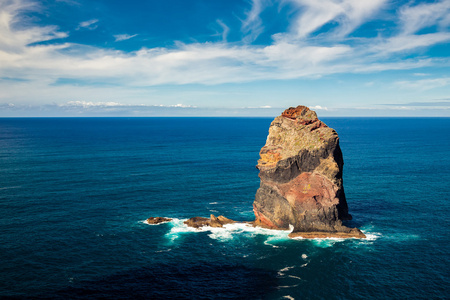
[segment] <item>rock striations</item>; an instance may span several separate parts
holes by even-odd
[[[349,237],[364,238],[365,236],[359,229],[346,227],[342,224],[342,220],[350,220],[351,216],[348,211],[342,180],[343,158],[339,143],[339,138],[335,130],[329,127],[318,119],[315,112],[304,106],[299,106],[286,110],[271,123],[266,143],[260,152],[260,158],[257,165],[261,182],[253,204],[254,212],[256,217],[255,225],[274,229],[289,229],[290,225],[294,227],[291,237],[317,238],[334,237]]]

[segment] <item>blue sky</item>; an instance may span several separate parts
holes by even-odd
[[[22,116],[275,116],[289,106],[306,105],[316,110],[320,116],[450,116],[450,0],[430,1],[346,0],[180,0],[149,1],[128,0],[0,0],[0,117]]]

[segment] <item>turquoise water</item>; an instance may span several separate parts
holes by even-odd
[[[322,118],[339,133],[344,159],[344,185],[350,212],[354,218],[350,225],[360,227],[368,236],[368,240],[289,240],[286,232],[271,231],[236,225],[221,229],[197,231],[186,228],[182,221],[193,216],[223,215],[236,220],[253,220],[252,204],[259,182],[255,166],[260,148],[264,145],[271,119],[258,118],[44,118],[31,119],[3,118],[0,123],[0,298],[97,298],[272,299],[446,298],[450,293],[449,273],[450,227],[450,118]],[[176,218],[171,223],[148,226],[143,221],[152,215]]]

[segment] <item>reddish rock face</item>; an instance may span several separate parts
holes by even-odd
[[[286,110],[272,122],[265,146],[261,150],[257,167],[260,171],[261,184],[256,194],[253,206],[256,219],[254,224],[275,229],[288,229],[290,225],[294,227],[295,236],[305,236],[310,237],[314,235],[321,237],[327,236],[354,237],[366,237],[357,229],[352,229],[342,225],[342,220],[352,219],[349,214],[343,186],[342,174],[343,160],[337,133],[317,118],[316,113],[305,106],[300,106]]]

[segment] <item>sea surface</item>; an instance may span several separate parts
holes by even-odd
[[[344,157],[344,185],[352,220],[349,225],[361,228],[369,236],[366,240],[346,239],[291,240],[285,231],[273,231],[232,224],[222,229],[193,230],[182,225],[185,219],[195,216],[223,215],[236,220],[253,220],[252,204],[259,182],[256,165],[260,148],[264,145],[271,119],[267,118],[1,118],[0,123],[0,298],[102,299],[450,299],[450,118],[321,118],[338,132]],[[172,222],[150,226],[143,221],[152,216],[174,217]]]

